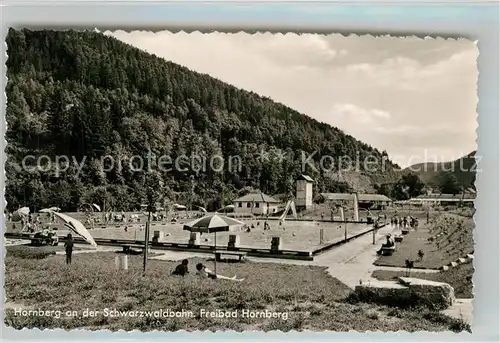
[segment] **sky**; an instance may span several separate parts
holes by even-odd
[[[391,160],[404,167],[417,163],[434,161],[441,162],[457,159],[476,149],[477,64],[478,50],[475,43],[464,39],[459,40],[407,37],[403,38],[391,37],[355,36],[303,34],[239,33],[183,33],[136,31],[105,32],[136,47],[199,72],[208,74],[230,84],[269,97],[317,120],[334,126],[377,149],[387,151]]]

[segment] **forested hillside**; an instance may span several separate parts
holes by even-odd
[[[423,182],[435,188],[444,188],[443,193],[454,193],[448,189],[446,192],[446,188],[457,191],[466,188],[475,188],[476,169],[476,153],[475,151],[454,161],[441,163],[433,163],[431,162],[414,165],[406,169],[417,173]]]
[[[7,135],[6,196],[10,210],[22,205],[30,206],[34,210],[49,206],[58,206],[65,210],[74,210],[83,202],[92,202],[119,210],[135,209],[147,199],[145,183],[151,173],[162,181],[156,190],[172,201],[215,208],[251,188],[257,188],[270,195],[294,193],[296,176],[301,173],[303,151],[306,155],[316,152],[314,162],[317,166],[322,155],[336,157],[347,155],[361,160],[369,154],[381,159],[386,155],[335,128],[310,118],[270,99],[235,87],[147,53],[110,37],[96,32],[11,30],[8,35]],[[199,170],[199,164],[182,170],[162,171],[153,163],[152,170],[130,171],[125,161],[122,168],[100,164],[103,156],[112,156],[115,161],[123,161],[133,156],[147,157],[148,152],[174,160],[181,155],[211,156],[222,155],[227,160],[231,156],[241,156],[241,170]],[[331,177],[329,173],[310,168],[304,171],[313,178],[317,192],[346,191],[350,186]],[[23,158],[29,155],[38,156],[45,155],[52,163],[43,170],[22,168]],[[392,163],[387,163],[388,170],[361,174],[379,177],[391,174]],[[258,159],[260,151],[269,152],[271,158],[285,151],[284,159],[272,158]],[[56,162],[56,156],[68,156],[73,163]]]

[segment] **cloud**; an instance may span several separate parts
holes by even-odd
[[[387,112],[382,110],[376,109],[368,109],[362,108],[352,104],[335,104],[332,109],[332,114],[334,118],[340,122],[345,121],[355,124],[361,123],[366,124],[375,122],[379,120],[386,120],[390,119],[391,115]]]
[[[433,64],[424,64],[416,60],[401,56],[397,56],[386,59],[377,64],[364,63],[347,65],[345,68],[346,73],[352,77],[359,77],[368,78],[372,82],[382,86],[400,87],[404,89],[411,89],[418,90],[422,83],[428,83],[429,86],[434,88],[443,87],[459,80],[458,75],[472,75],[477,68],[476,65],[478,54],[477,50],[469,50],[456,53],[443,60],[441,60]],[[470,84],[470,78],[465,77],[460,81]],[[456,74],[452,78],[448,77],[452,73]]]
[[[110,34],[123,41],[194,70],[205,73],[237,86],[272,98],[318,120],[340,128],[358,139],[394,156],[410,156],[424,149],[454,158],[459,153],[467,153],[475,149],[477,60],[478,52],[475,44],[464,39],[458,40],[357,36],[298,34],[265,34],[181,33],[136,31],[131,33],[117,31]]]

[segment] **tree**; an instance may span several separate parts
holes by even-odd
[[[455,175],[451,172],[447,171],[441,173],[438,179],[439,181],[439,188],[442,193],[447,194],[451,194],[455,195],[461,192],[461,186]]]
[[[148,221],[146,226],[145,235],[145,246],[144,250],[143,271],[143,275],[145,275],[146,269],[148,250],[150,229],[151,213],[156,211],[156,204],[161,201],[163,193],[162,190],[164,184],[158,172],[151,172],[146,175],[146,193],[147,199]]]
[[[423,193],[425,185],[420,179],[418,175],[414,173],[407,173],[402,176],[395,184],[392,189],[392,197],[398,200],[406,200],[410,198],[415,197]]]
[[[410,197],[415,197],[421,194],[422,194],[425,185],[421,180],[418,175],[413,173],[408,173],[410,174],[403,175],[402,178],[402,183],[408,187],[408,193]]]
[[[388,197],[391,197],[392,195],[392,188],[390,184],[375,184],[374,187],[378,195],[379,194],[384,195]]]
[[[31,174],[15,169],[6,170],[6,194],[9,210],[28,201],[32,207],[42,208],[50,198],[42,194],[53,193],[60,185],[63,191],[57,201],[66,211],[76,210],[83,196],[103,204],[106,196],[106,207],[115,205],[123,210],[137,207],[150,197],[156,198],[155,192],[147,194],[147,178],[143,173],[131,171],[131,166],[138,163],[129,159],[136,157],[145,160],[148,153],[172,158],[165,170],[157,175],[173,194],[186,194],[194,189],[192,204],[221,205],[220,189],[224,189],[224,199],[232,198],[240,188],[251,186],[271,194],[287,194],[294,189],[294,182],[302,170],[302,155],[314,155],[307,167],[316,184],[317,190],[323,192],[341,192],[350,190],[347,184],[333,179],[326,173],[317,171],[323,156],[349,156],[351,160],[370,155],[381,161],[386,154],[360,142],[336,128],[316,121],[286,106],[254,93],[242,90],[204,74],[199,74],[177,64],[163,60],[110,37],[96,32],[11,30],[6,39],[9,58],[7,62],[7,143],[6,153],[8,162],[18,166],[26,155],[46,155],[54,162],[56,156],[68,156],[76,159],[61,176]],[[223,157],[224,165],[221,171],[211,167],[193,170],[201,165],[185,159],[175,166],[176,159],[184,155],[189,159],[193,155]],[[242,158],[235,171],[227,168],[230,157]],[[261,146],[270,155],[262,159],[257,158]],[[152,159],[152,169],[157,172],[160,160]],[[395,164],[387,161],[389,176]],[[96,187],[104,187],[106,195],[100,194]],[[277,152],[286,152],[284,161]],[[231,187],[227,187],[229,178],[233,180]]]
[[[409,277],[410,277],[411,269],[415,268],[414,267],[414,263],[415,261],[407,259],[405,261],[406,272],[406,276]]]

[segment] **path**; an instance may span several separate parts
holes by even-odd
[[[314,261],[316,265],[327,266],[330,274],[351,288],[353,288],[361,282],[370,281],[372,271],[378,267],[372,265],[377,257],[376,251],[382,243],[387,233],[395,231],[389,224],[383,228],[379,229],[375,236],[375,246],[373,243],[373,234],[367,234],[352,241],[346,244],[342,245],[316,257]]]

